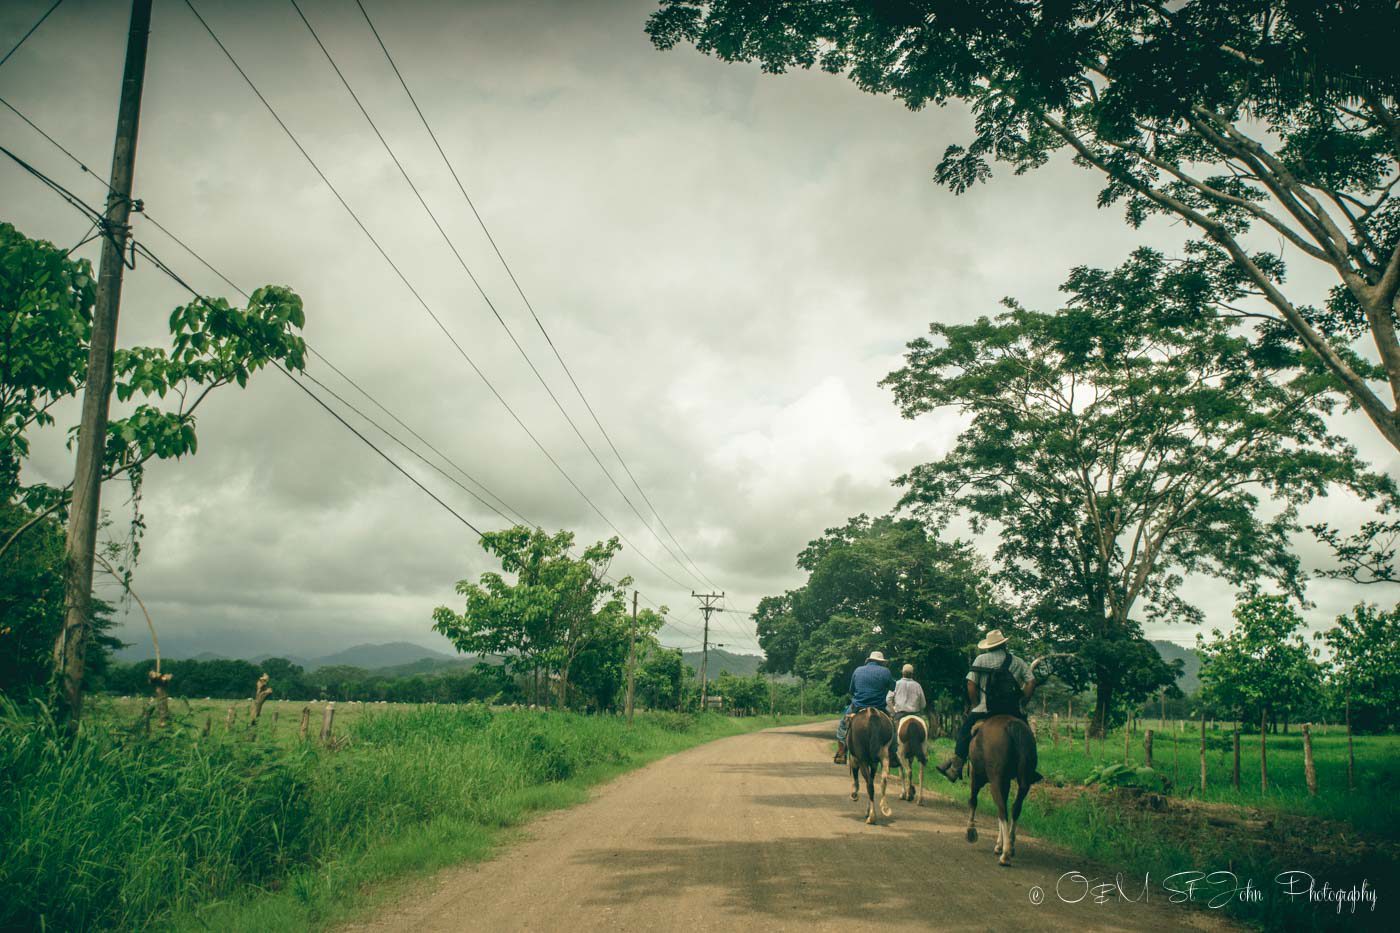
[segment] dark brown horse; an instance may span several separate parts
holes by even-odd
[[[888,715],[875,708],[863,708],[852,716],[847,737],[848,762],[853,779],[852,800],[858,800],[861,776],[865,778],[869,801],[866,824],[876,824],[876,802],[874,784],[876,779],[880,779],[879,813],[888,818],[892,813],[886,801],[888,777],[888,758],[892,753],[890,747],[894,735],[893,724]]]
[[[998,838],[994,851],[1002,866],[1008,866],[1015,849],[1016,824],[1022,811],[1023,802],[1032,784],[1038,779],[1036,742],[1034,735],[1027,723],[1020,718],[1008,715],[995,715],[975,725],[969,755],[971,778],[970,808],[967,840],[974,843],[978,837],[975,821],[978,793],[984,784],[989,785],[998,813]],[[1017,795],[1008,815],[1007,801],[1013,776],[1017,782]]]

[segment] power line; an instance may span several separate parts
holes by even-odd
[[[658,565],[643,551],[635,546],[617,526],[597,506],[529,428],[456,339],[330,180],[199,12],[191,0],[185,0],[186,5],[235,69],[342,206],[416,300],[505,409],[560,474],[600,518],[642,559],[678,587],[686,586]]]
[[[0,60],[0,66],[4,65],[56,9],[61,4],[62,0],[56,0],[40,17],[7,53]]]
[[[525,306],[595,424],[641,497],[664,530],[699,577],[712,587],[716,586],[688,554],[679,540],[670,529],[638,481],[605,428],[592,405],[587,398],[525,293],[514,272],[494,238],[442,146],[436,134],[383,39],[361,0],[356,0],[357,6],[404,90],[449,172]],[[611,474],[603,467],[605,475],[611,480]],[[643,524],[649,526],[644,518]]]
[[[296,13],[396,167],[442,239],[468,278],[556,408],[590,455],[600,470],[645,528],[685,574],[694,575],[657,534],[608,470],[531,358],[478,279],[445,229],[342,70],[296,0],[289,0]]]
[[[432,491],[346,420],[282,365],[277,363],[279,370],[332,417],[463,524],[481,537],[482,531]],[[1,145],[0,150],[32,176],[43,183],[85,216],[101,216],[96,210],[58,183]],[[174,282],[201,301],[208,303],[209,299],[190,284],[144,243],[133,241],[133,249]],[[304,373],[307,378],[397,443],[448,479],[454,481],[409,445],[383,427],[314,377]],[[247,299],[249,294],[210,263],[174,233],[157,223],[158,228],[217,277]],[[331,366],[338,373],[378,406],[377,401],[341,371]],[[664,623],[685,631],[688,626],[663,614]],[[645,594],[638,595],[659,613],[664,608]],[[428,445],[435,452],[464,475],[468,475],[457,464]],[[604,570],[603,577],[616,584],[623,581]],[[480,486],[505,506],[505,502],[477,481]],[[330,365],[324,356],[313,349],[315,354]],[[492,508],[497,514],[509,521],[509,517]],[[404,428],[416,436],[420,436],[405,424]],[[388,409],[378,405],[382,410],[394,417]],[[472,494],[490,508],[490,504]],[[471,495],[470,490],[455,483]]]

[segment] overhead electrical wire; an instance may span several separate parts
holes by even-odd
[[[4,65],[57,8],[63,0],[56,0],[21,37],[0,60],[0,66]]]
[[[477,208],[386,44],[361,0],[355,1],[383,53],[473,215],[543,337],[599,431],[645,503],[696,574],[713,588],[718,588],[689,555],[649,498],[609,434],[523,289],[518,279]],[[603,467],[604,473],[611,479],[611,474]]]
[[[477,526],[414,477],[400,464],[358,430],[288,370],[279,363],[277,368],[302,391],[345,428],[460,522],[480,536],[482,532]],[[101,216],[94,208],[60,184],[6,148],[0,145],[1,152],[88,218]],[[209,299],[192,286],[167,263],[143,243],[132,239],[132,249],[178,285],[200,300],[207,303]],[[157,225],[160,230],[222,281],[246,298],[249,294],[206,260],[183,240],[163,226]],[[400,439],[396,437],[312,376],[302,374],[396,442],[440,473],[441,471]],[[658,611],[663,608],[638,590],[638,596]],[[617,584],[622,581],[606,571],[603,577]],[[462,469],[445,456],[443,457],[457,469]],[[322,354],[316,353],[322,360],[326,361]],[[340,373],[350,383],[359,386]],[[418,435],[405,425],[406,430]],[[671,620],[666,617],[666,623],[671,625]],[[371,401],[378,402],[365,393]]]
[[[500,312],[434,212],[342,70],[296,0],[288,0],[364,118],[457,262],[536,379],[600,470],[642,524],[683,573],[690,575],[698,584],[699,579],[656,533],[607,468],[566,409]]]
[[[193,0],[184,0],[187,6],[234,68],[346,211],[419,304],[453,345],[457,351],[556,470],[603,521],[643,560],[678,587],[684,588],[688,585],[678,580],[632,543],[584,491],[528,426],[461,345],[349,204],[283,120],[194,5]]]
[[[632,474],[630,469],[601,424],[601,422],[568,368],[558,350],[539,319],[520,286],[518,281],[484,223],[452,166],[426,119],[398,69],[397,65],[393,60],[363,6],[361,5],[361,11],[390,63],[423,122],[449,169],[458,185],[459,189],[468,203],[501,262],[506,270],[522,299],[526,304],[536,322],[559,362],[564,369],[580,398],[588,409],[591,416],[610,446],[646,503],[664,529],[698,574],[708,582],[709,580],[684,550],[683,546],[670,530]],[[524,518],[517,511],[511,508],[498,496],[464,470],[458,464],[435,447],[401,419],[376,399],[366,390],[337,367],[326,357],[308,343],[307,348],[333,371],[353,387],[362,395],[407,431],[421,443],[469,480],[477,485],[489,495],[496,499],[505,508],[517,517]],[[359,439],[392,465],[396,470],[404,475],[412,482],[460,521],[479,535],[481,532],[468,520],[421,483],[382,450],[351,425],[320,398],[292,375],[289,371],[279,365],[279,367],[287,377],[297,384],[298,388],[310,397],[322,408]],[[312,381],[366,421],[372,424],[386,436],[393,440],[421,460],[431,468],[459,487],[506,520],[512,519],[471,491],[447,475],[438,467],[403,441],[337,394],[331,390],[313,376],[308,376]],[[294,143],[321,176],[328,186],[359,224],[359,219],[344,201],[336,190],[320,171],[318,167],[282,122],[280,118],[261,94],[221,42],[190,2],[186,0],[188,6],[226,56],[243,77],[253,91],[257,95]],[[70,191],[46,175],[40,172],[5,148],[4,152],[19,165],[62,197],[78,210],[93,220],[95,225],[99,224],[103,215],[84,202]],[[0,98],[0,102],[26,124],[70,160],[84,173],[90,175],[95,179],[110,193],[112,189],[109,183],[99,175],[95,173],[80,159],[76,155],[7,100]],[[246,299],[250,297],[248,293],[208,261],[179,237],[148,213],[142,212],[141,217],[179,246],[206,269]],[[164,273],[184,288],[202,300],[206,300],[203,295],[194,289],[170,267],[140,242],[132,241],[133,256],[138,252]],[[0,61],[0,65],[4,64],[30,37],[54,11],[61,4],[62,0],[56,0],[39,19],[21,38]],[[685,629],[693,627],[663,614],[665,624],[676,628]],[[653,562],[648,559],[644,553],[638,551],[639,555],[646,559],[652,566],[677,585],[682,585]],[[645,601],[654,609],[658,611],[664,608],[646,595],[639,592],[640,598]],[[384,257],[395,271],[399,271],[386,254]],[[621,582],[605,571],[604,577],[617,582]],[[643,517],[638,512],[638,518],[651,530],[649,525]],[[669,548],[658,538],[658,542],[670,553]],[[603,467],[604,472],[612,482],[611,474]],[[404,284],[414,291],[411,285],[405,280]],[[378,247],[378,243],[370,236],[371,241]],[[590,453],[594,453],[594,458],[597,462],[596,455],[589,446]],[[425,306],[431,317],[433,312]],[[584,496],[585,500],[592,504],[591,500]],[[576,490],[582,495],[582,491],[575,486]],[[606,522],[606,517],[599,512]],[[577,434],[577,426],[573,425]],[[525,524],[533,524],[526,520]],[[368,230],[363,231],[369,236]],[[628,500],[629,507],[633,504]],[[488,385],[494,390],[488,380]],[[538,441],[536,441],[537,446],[541,446]],[[594,511],[599,511],[594,505]],[[633,512],[637,511],[633,505]],[[450,340],[452,335],[447,334]],[[624,499],[628,498],[623,493]],[[670,555],[675,559],[675,554]],[[310,23],[306,24],[310,29]],[[364,229],[362,222],[360,227]],[[402,273],[398,273],[402,279]],[[483,298],[487,297],[483,292]],[[439,321],[439,327],[443,326]],[[526,434],[530,433],[526,428]],[[620,487],[618,493],[622,493]],[[655,531],[651,532],[655,537]],[[381,247],[380,252],[384,254]],[[537,370],[535,375],[539,376]],[[501,399],[503,405],[505,400]],[[568,413],[564,412],[566,418]],[[423,303],[420,297],[419,302]],[[559,404],[556,398],[556,405]],[[547,457],[548,452],[544,451]],[[522,422],[521,427],[525,427]],[[601,461],[599,467],[602,468]],[[566,475],[566,480],[570,478]],[[611,526],[616,530],[616,526]]]

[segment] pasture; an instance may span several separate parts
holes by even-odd
[[[12,706],[0,714],[0,929],[130,928],[299,929],[322,926],[391,889],[392,879],[483,856],[530,812],[578,803],[601,780],[689,746],[773,724],[770,719],[640,713],[630,729],[621,717],[491,709],[482,705],[385,707],[373,704],[337,706],[335,748],[315,740],[319,703],[310,741],[297,740],[301,703],[263,708],[263,723],[252,733],[243,724],[248,704],[235,702],[236,727],[225,728],[227,703],[172,703],[172,725],[147,734],[140,724],[138,701],[105,702],[75,740],[65,739],[50,721],[20,715]]]
[[[1223,726],[1206,734],[1206,789],[1200,790],[1200,734],[1198,724],[1150,723],[1154,731],[1154,774],[1093,780],[1107,765],[1125,762],[1124,729],[1091,741],[1086,755],[1081,722],[1069,728],[1061,721],[1058,743],[1052,738],[1045,718],[1037,722],[1039,767],[1046,779],[1028,796],[1021,823],[1026,834],[1052,841],[1137,881],[1149,872],[1154,884],[1179,871],[1229,871],[1267,886],[1283,870],[1305,870],[1337,887],[1365,882],[1380,893],[1380,906],[1394,912],[1400,879],[1400,782],[1394,764],[1400,754],[1400,735],[1354,737],[1356,789],[1347,787],[1347,737],[1340,727],[1312,736],[1319,793],[1311,796],[1306,784],[1301,733],[1267,736],[1269,789],[1261,791],[1257,734],[1241,735],[1241,787],[1233,788],[1233,735]],[[1223,908],[1240,920],[1269,929],[1327,928],[1339,921],[1335,914],[1319,913],[1314,905],[1273,896],[1255,905],[1233,900]],[[964,807],[969,793],[966,779],[953,786],[938,775],[925,788]],[[1127,736],[1127,758],[1134,771],[1145,764],[1142,727]],[[940,738],[929,756],[940,761],[952,752],[952,741]],[[1366,916],[1363,929],[1378,918]]]

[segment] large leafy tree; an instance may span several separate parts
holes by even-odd
[[[1033,312],[1010,302],[1001,316],[965,325],[931,325],[932,337],[911,342],[904,367],[885,379],[906,418],[951,406],[972,419],[946,456],[903,475],[904,505],[931,521],[965,513],[977,529],[995,529],[1004,579],[1025,598],[1046,639],[1080,655],[1097,690],[1096,724],[1102,728],[1117,700],[1133,702],[1171,677],[1152,675],[1152,652],[1141,643],[1138,616],[1198,622],[1201,614],[1180,594],[1184,573],[1212,574],[1238,584],[1273,578],[1287,592],[1300,595],[1300,566],[1288,547],[1299,505],[1339,484],[1367,495],[1390,491],[1390,482],[1365,470],[1352,447],[1329,431],[1326,420],[1336,404],[1332,380],[1303,352],[1283,343],[1253,344],[1213,311],[1215,284],[1190,266],[1173,265],[1145,248],[1116,270],[1076,269],[1064,287],[1071,297],[1060,313]],[[1260,509],[1263,496],[1279,507],[1270,515]]]
[[[54,413],[84,390],[95,287],[91,267],[48,242],[28,238],[10,224],[0,223],[0,511],[0,562],[10,568],[43,568],[42,575],[57,573],[60,561],[51,555],[53,535],[62,536],[71,484],[59,486],[29,476],[25,469],[35,437],[41,431],[58,428]],[[129,591],[144,522],[139,511],[144,466],[153,459],[172,459],[196,453],[196,414],[210,394],[228,385],[243,386],[258,369],[275,364],[298,370],[304,366],[305,346],[298,332],[305,322],[300,299],[288,288],[268,286],[255,291],[244,309],[220,299],[203,299],[175,308],[169,319],[170,347],[119,347],[114,358],[116,396],[128,409],[109,423],[102,470],[103,481],[121,477],[131,485],[134,514],[125,542],[107,542],[98,565]],[[38,593],[28,602],[11,599],[4,609],[11,636],[32,641],[40,631],[62,639],[62,598]],[[99,661],[109,644],[100,633],[95,650],[89,637],[74,649],[79,657]],[[69,429],[70,444],[77,427]]]
[[[982,632],[991,627],[1009,628],[1008,617],[991,584],[989,569],[969,544],[944,541],[913,519],[859,515],[810,543],[799,555],[796,564],[810,575],[802,587],[760,601],[755,617],[760,643],[766,652],[765,671],[791,674],[825,684],[836,694],[846,694],[852,669],[877,647],[895,664],[912,663],[931,698],[938,694],[959,696],[969,654]]]
[[[1337,701],[1350,703],[1354,725],[1360,730],[1377,731],[1400,724],[1400,606],[1387,610],[1365,603],[1354,608],[1351,613],[1339,616],[1334,627],[1316,635],[1331,651],[1330,682],[1338,694]]]
[[[625,594],[632,578],[611,582],[607,577],[609,566],[621,546],[616,538],[594,544],[573,556],[574,534],[565,530],[552,535],[522,525],[482,535],[481,546],[500,561],[502,572],[483,572],[479,582],[459,581],[455,590],[467,600],[462,613],[440,606],[433,612],[434,629],[449,638],[462,653],[501,655],[513,671],[536,678],[541,673],[556,674],[558,703],[567,706],[571,671],[581,654],[606,642],[617,644],[626,633]]]
[[[1400,46],[1400,8],[1391,0],[1312,3],[1289,0],[1129,0],[1117,3],[1079,0],[664,0],[646,26],[654,44],[665,50],[685,41],[726,61],[757,61],[770,73],[812,67],[846,75],[865,91],[896,96],[911,109],[963,100],[976,115],[971,141],[948,146],[934,177],[958,193],[990,178],[992,161],[1007,164],[1018,174],[1040,167],[1059,149],[1105,178],[1099,205],[1122,203],[1133,226],[1156,212],[1183,220],[1203,235],[1201,263],[1229,263],[1261,308],[1317,356],[1388,441],[1400,449],[1400,345],[1394,323],[1400,289],[1400,209],[1394,196],[1400,153],[1400,75],[1393,51]],[[1250,248],[1251,229],[1288,243],[1298,254],[1326,269],[1336,284],[1322,309],[1284,284],[1278,260]],[[1349,351],[1348,342],[1368,334],[1380,368]]]
[[[1233,614],[1236,625],[1228,634],[1213,629],[1211,641],[1198,636],[1198,650],[1202,658],[1201,677],[1205,701],[1250,723],[1266,720],[1271,729],[1320,702],[1323,671],[1302,636],[1303,620],[1284,595],[1263,594],[1253,590],[1238,601]]]
[[[298,370],[305,366],[305,344],[298,334],[305,320],[299,296],[283,286],[268,286],[254,291],[246,308],[236,308],[223,299],[201,299],[174,309],[169,318],[171,347],[120,347],[114,357],[115,393],[119,402],[135,402],[128,413],[109,422],[103,469],[103,481],[122,476],[139,484],[142,467],[152,459],[173,459],[197,451],[196,413],[213,392],[228,385],[245,386],[252,373],[274,363]],[[22,471],[35,431],[55,425],[53,411],[62,401],[78,396],[84,388],[95,286],[89,262],[73,259],[49,242],[27,238],[10,224],[0,223],[0,350],[0,503],[21,503],[36,516],[0,540],[0,556],[42,517],[65,514],[70,488],[26,479]]]

